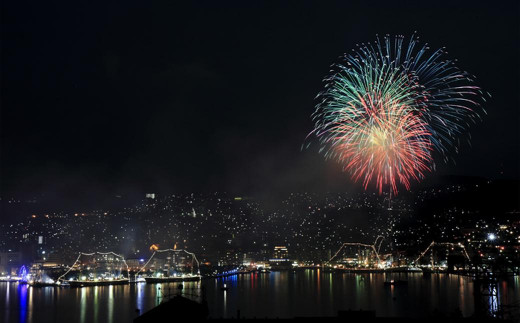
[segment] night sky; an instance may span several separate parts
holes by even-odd
[[[462,175],[512,179],[519,179],[520,123],[519,105],[520,9],[517,1],[495,1],[487,3],[449,1],[445,3],[416,1],[400,2],[340,1],[336,6],[301,1],[283,5],[253,1],[248,5],[207,1],[191,6],[180,6],[176,1],[103,2],[3,1],[1,23],[1,190],[3,196],[14,194],[86,194],[93,191],[113,194],[137,191],[205,192],[215,190],[250,194],[315,189],[349,190],[355,185],[334,161],[326,161],[312,148],[301,152],[301,146],[312,127],[310,117],[316,103],[315,96],[323,88],[322,80],[338,57],[359,43],[375,40],[376,35],[412,35],[414,31],[433,48],[446,47],[450,58],[458,59],[458,66],[476,76],[477,84],[493,96],[484,107],[488,113],[480,123],[471,127],[472,145],[464,144],[454,163],[438,163],[438,170],[427,176]]]

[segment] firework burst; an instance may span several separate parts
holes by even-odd
[[[381,194],[385,186],[394,193],[398,193],[398,183],[409,189],[411,180],[419,180],[435,167],[432,152],[437,151],[447,161],[451,148],[456,150],[461,135],[465,134],[470,122],[478,118],[477,110],[482,93],[473,83],[473,78],[468,74],[459,70],[452,61],[442,59],[445,53],[442,48],[428,55],[428,45],[419,47],[417,38],[411,37],[407,47],[403,46],[403,37],[391,38],[387,36],[382,43],[379,38],[374,44],[363,44],[350,55],[344,55],[340,64],[333,65],[332,74],[325,79],[325,90],[318,95],[320,100],[313,115],[315,126],[311,133],[319,139],[321,152],[328,158],[338,160],[356,181],[361,181],[366,189],[373,182]]]

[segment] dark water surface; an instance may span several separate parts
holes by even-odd
[[[241,317],[274,318],[284,318],[298,316],[336,316],[338,310],[375,310],[377,316],[407,316],[418,317],[430,315],[435,310],[450,314],[459,309],[465,317],[474,314],[473,282],[470,278],[444,274],[433,274],[425,277],[421,273],[396,275],[391,278],[408,280],[408,286],[384,286],[384,281],[392,277],[384,274],[354,274],[328,273],[312,270],[301,271],[273,272],[269,274],[253,274],[223,279],[206,279],[201,282],[184,283],[183,295],[199,300],[204,290],[212,318],[235,318],[239,309]],[[34,288],[14,283],[0,283],[0,322],[85,322],[115,323],[130,322],[138,315],[137,308],[142,313],[156,306],[169,294],[178,294],[177,284],[134,284],[123,286],[105,286],[81,288]],[[499,283],[499,304],[511,304],[520,301],[520,277]],[[220,290],[224,282],[229,288],[228,292]]]

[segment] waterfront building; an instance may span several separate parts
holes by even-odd
[[[16,275],[21,265],[21,262],[22,256],[20,252],[7,251],[9,252],[4,252],[0,253],[0,274],[5,275]]]

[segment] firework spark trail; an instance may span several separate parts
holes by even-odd
[[[389,186],[392,192],[398,194],[398,182],[409,189],[411,179],[418,181],[434,168],[432,152],[437,151],[447,160],[449,151],[466,131],[470,120],[474,121],[479,117],[475,110],[480,107],[479,101],[482,95],[479,87],[472,85],[473,79],[468,73],[459,70],[451,60],[443,60],[444,49],[436,50],[428,57],[428,45],[419,47],[417,37],[412,37],[405,48],[403,36],[392,38],[387,36],[382,43],[379,38],[374,44],[361,45],[352,55],[343,55],[341,64],[335,65],[331,75],[325,79],[325,90],[316,97],[321,99],[312,117],[315,126],[311,134],[319,139],[321,152],[326,158],[338,160],[351,174],[355,182],[361,180],[365,189],[373,182],[381,194],[384,187]]]

